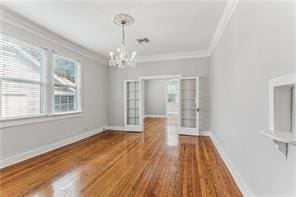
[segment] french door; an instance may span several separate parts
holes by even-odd
[[[141,85],[140,80],[125,80],[124,83],[124,114],[125,130],[128,131],[141,131],[143,130],[142,125],[143,125],[142,120],[141,99]]]
[[[181,78],[179,82],[179,129],[178,133],[184,135],[199,135],[199,78],[197,77],[187,77],[185,78]]]

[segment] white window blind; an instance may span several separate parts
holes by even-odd
[[[54,79],[54,112],[57,113],[71,112],[75,111],[79,111],[80,106],[79,105],[79,97],[80,93],[79,88],[79,64],[74,60],[57,55],[54,55],[54,71],[53,75]]]
[[[30,45],[4,34],[0,34],[0,118],[18,117],[42,114],[44,111],[44,90],[45,86],[44,79],[45,59],[46,55],[43,49]]]

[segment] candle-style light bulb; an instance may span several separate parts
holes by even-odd
[[[136,52],[134,51],[131,56],[131,58],[133,61],[136,54]]]

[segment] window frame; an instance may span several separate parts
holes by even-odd
[[[51,114],[54,115],[59,115],[76,113],[80,113],[82,112],[81,91],[81,62],[74,59],[69,58],[59,54],[54,51],[53,51],[52,55],[51,72],[51,90],[52,88],[51,97]],[[78,108],[74,111],[60,112],[55,112],[55,99],[54,88],[55,86],[54,81],[54,77],[53,77],[55,69],[55,57],[60,57],[67,60],[74,62],[76,64],[76,68],[75,77],[76,75],[75,82],[76,86],[66,85],[62,85],[65,87],[75,87],[76,91],[76,94],[75,94],[77,101],[73,103],[76,104],[76,108]]]
[[[170,102],[169,99],[168,94],[169,96],[169,89],[170,83],[175,82],[175,80],[172,80],[168,82],[167,87],[167,93],[166,91],[167,97],[166,102],[169,104],[178,104],[178,83],[176,83],[176,91],[175,98],[175,102]]]
[[[12,32],[8,31],[9,32],[0,32],[0,34],[6,35],[13,38],[17,40],[21,43],[33,48],[41,49],[44,54],[43,60],[44,66],[43,64],[41,75],[41,79],[39,83],[39,81],[21,80],[31,82],[35,84],[40,84],[40,114],[36,114],[20,116],[6,117],[0,117],[0,128],[6,128],[29,124],[33,124],[43,122],[57,120],[79,117],[83,116],[82,97],[82,63],[77,57],[75,58],[76,55],[67,55],[68,53],[61,55],[55,52],[55,51],[51,46],[51,49],[42,46],[42,41],[41,44],[32,40],[21,37],[23,36],[16,35]],[[54,70],[54,55],[57,55],[69,60],[75,62],[76,66],[76,85],[77,109],[74,111],[64,112],[58,113],[54,113],[54,82],[53,74]],[[2,104],[0,98],[0,105]]]

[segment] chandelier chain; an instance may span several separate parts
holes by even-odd
[[[125,27],[123,23],[122,25],[122,36],[123,40],[122,38],[122,43],[124,46],[126,42],[125,41],[126,37],[125,39]]]

